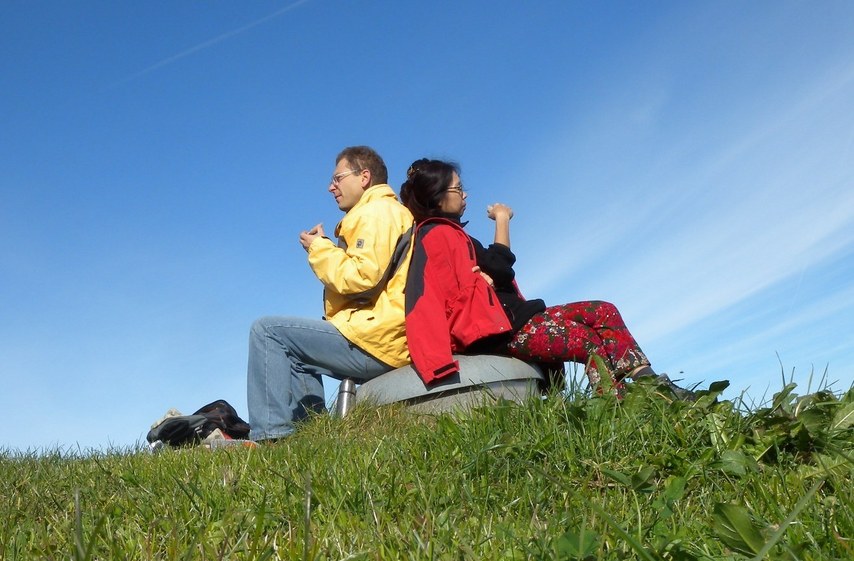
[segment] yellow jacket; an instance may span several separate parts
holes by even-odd
[[[413,223],[413,216],[397,199],[390,186],[381,183],[366,190],[357,204],[347,212],[336,228],[337,246],[328,238],[316,238],[308,248],[309,266],[324,286],[325,316],[348,340],[376,358],[393,367],[400,367],[409,363],[410,359],[405,336],[405,300],[403,292],[412,248],[404,255],[396,271],[384,287],[376,288],[384,282],[393,253],[402,235],[407,234]]]

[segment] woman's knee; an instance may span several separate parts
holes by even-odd
[[[615,305],[607,301],[593,301],[595,307],[599,314],[603,315],[620,317],[620,313]]]

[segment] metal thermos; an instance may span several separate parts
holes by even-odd
[[[337,417],[343,417],[347,415],[352,408],[355,402],[355,384],[352,379],[346,378],[340,382],[337,398],[335,412]]]

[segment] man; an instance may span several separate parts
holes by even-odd
[[[250,333],[248,375],[248,404],[252,438],[256,440],[277,439],[294,431],[294,422],[306,416],[308,412],[325,410],[321,375],[365,381],[410,362],[405,336],[403,291],[411,252],[395,252],[401,240],[408,240],[413,218],[409,211],[399,203],[387,181],[387,169],[381,157],[367,146],[345,148],[336,158],[336,166],[328,189],[345,215],[336,228],[337,245],[325,236],[321,223],[299,235],[300,243],[307,252],[310,267],[324,286],[325,319],[317,320],[289,317],[266,317],[254,322]]]

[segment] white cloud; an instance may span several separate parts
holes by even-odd
[[[854,307],[854,286],[845,290],[829,294],[822,298],[812,300],[809,306],[799,308],[794,313],[775,316],[775,321],[763,323],[764,318],[748,322],[750,330],[729,343],[723,345],[717,344],[693,355],[685,361],[688,368],[702,365],[705,370],[721,370],[749,359],[758,348],[767,348],[769,344],[790,337],[794,339],[808,339],[815,333],[822,339],[821,350],[833,355],[844,349],[850,349],[854,338],[854,333],[842,332],[833,337],[826,336],[826,325],[835,325],[837,316],[849,313]]]
[[[671,372],[684,371],[689,383],[729,378],[735,393],[749,387],[749,395],[759,398],[765,389],[778,390],[782,373],[794,372],[803,392],[811,372],[814,385],[829,364],[829,380],[840,380],[844,390],[854,377],[854,364],[849,357],[854,335],[842,328],[854,306],[854,292],[827,281],[828,268],[851,268],[844,261],[854,244],[854,64],[810,68],[813,74],[786,90],[775,90],[764,105],[756,103],[753,90],[742,105],[737,97],[703,114],[705,119],[675,122],[669,104],[680,100],[662,91],[666,76],[642,91],[633,91],[586,110],[586,127],[575,126],[560,132],[550,153],[524,167],[522,177],[531,185],[559,186],[523,201],[514,240],[521,286],[529,297],[543,297],[549,303],[598,298],[614,301],[654,363]]]
[[[551,254],[551,259],[539,259],[536,268],[525,276],[532,294],[545,292],[555,300],[599,296],[619,300],[627,314],[638,319],[647,338],[664,337],[827,259],[854,244],[854,157],[850,157],[854,116],[850,110],[854,96],[854,66],[842,71],[836,68],[804,94],[775,107],[768,107],[762,116],[745,116],[744,122],[753,124],[707,147],[692,162],[677,169],[661,172],[635,188],[646,197],[622,196],[601,200],[598,212],[574,210],[568,197],[551,208],[566,208],[571,220],[552,223],[557,232],[547,248],[522,248],[519,253]],[[685,138],[675,137],[662,147],[663,151],[676,151]],[[692,138],[704,131],[689,131]],[[533,264],[522,262],[521,270]]]

